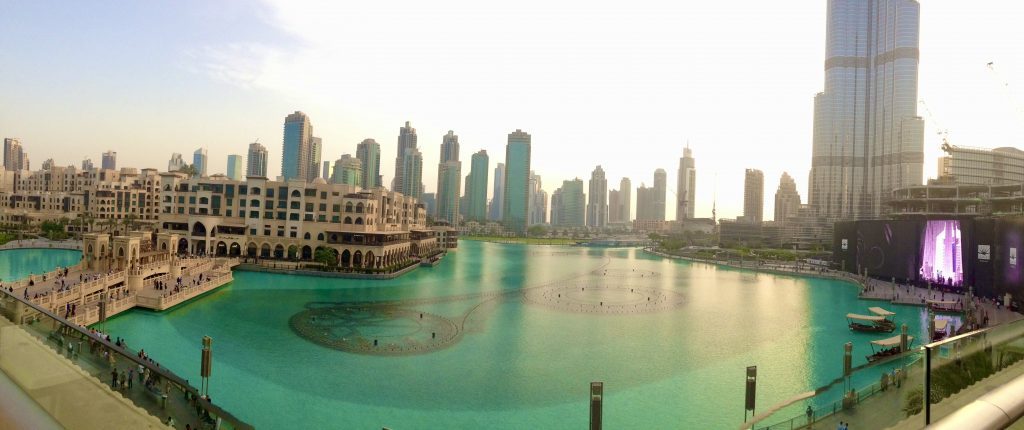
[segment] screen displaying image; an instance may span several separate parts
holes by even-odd
[[[927,222],[922,241],[922,264],[920,270],[921,278],[937,284],[952,285],[960,285],[963,281],[962,239],[960,224],[957,220],[932,220]]]

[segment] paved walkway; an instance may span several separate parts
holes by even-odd
[[[0,250],[30,248],[46,248],[61,249],[82,250],[81,241],[80,240],[70,239],[62,241],[53,241],[46,239],[23,239],[21,240],[14,240],[0,246]]]

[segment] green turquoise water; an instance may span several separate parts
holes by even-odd
[[[212,400],[258,428],[365,428],[424,429],[447,428],[529,429],[585,428],[588,422],[589,382],[605,382],[604,418],[607,428],[735,428],[742,422],[745,366],[758,365],[758,409],[832,381],[841,373],[843,343],[854,342],[854,365],[864,364],[869,341],[883,336],[849,332],[845,313],[861,312],[878,303],[856,299],[856,287],[840,282],[753,273],[648,256],[640,250],[514,245],[464,241],[435,268],[422,268],[393,281],[367,281],[238,272],[232,285],[166,312],[131,311],[108,321],[103,329],[126,339],[133,348],[143,348],[157,361],[198,385],[201,337],[213,337]],[[356,332],[383,342],[429,342],[432,314],[461,326],[463,335],[446,348],[401,356],[363,355],[329,348],[295,334],[288,320],[307,309],[354,301],[388,301],[406,314],[343,321],[324,334],[340,337]],[[622,292],[624,286],[664,292],[682,303],[659,312],[613,314],[572,312],[556,306],[523,300],[522,290],[558,289],[568,299],[596,307],[600,301],[643,307],[644,300]],[[926,314],[918,307],[889,306],[914,334],[919,334]],[[417,311],[429,314],[427,320],[416,320]],[[41,251],[16,251],[30,256]],[[592,292],[574,290],[590,286]]]
[[[73,265],[81,259],[81,252],[77,251],[54,249],[20,249],[18,250],[0,250],[0,282],[14,281],[32,274],[38,274],[45,273],[58,267]]]

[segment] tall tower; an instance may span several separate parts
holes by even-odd
[[[589,181],[589,199],[586,208],[586,224],[588,227],[601,228],[605,227],[607,223],[608,201],[607,182],[605,173],[599,164],[592,173],[591,179]]]
[[[631,196],[632,192],[631,180],[625,176],[620,182],[620,189],[619,187],[620,194],[619,196],[621,208],[620,216],[621,222],[629,223],[633,220],[631,218],[632,214],[632,200]]]
[[[226,174],[230,179],[238,181],[243,179],[243,155],[231,154],[233,155],[228,155],[227,162],[227,169]]]
[[[207,177],[208,165],[208,161],[207,150],[204,148],[198,148],[193,155],[193,166],[195,171],[193,176],[200,178]]]
[[[246,176],[261,177],[267,177],[268,152],[267,149],[260,143],[254,142],[249,145],[246,172]]]
[[[677,178],[676,220],[681,221],[694,218],[696,179],[695,161],[688,143],[679,162],[679,168]]]
[[[302,111],[296,111],[285,118],[284,129],[282,163],[281,174],[285,181],[293,179],[307,180],[309,173],[311,153],[312,127],[310,119]]]
[[[305,179],[307,182],[311,182],[321,175],[322,143],[322,139],[319,137],[310,137],[309,150],[309,155],[307,161],[307,173]]]
[[[654,220],[661,221],[666,221],[666,187],[667,175],[664,169],[659,168],[655,170],[654,176],[653,193],[653,212]]]
[[[923,172],[923,121],[917,114],[920,6],[916,0],[829,0],[827,8],[827,17],[824,91],[814,96],[814,114],[812,160],[809,188],[809,202],[819,214],[830,219],[858,219],[879,217],[891,192],[895,188],[921,184]]]
[[[459,146],[458,137],[450,130],[443,138],[440,153],[440,161],[438,169],[437,200],[437,218],[446,221],[452,226],[458,225],[461,184],[461,163],[459,159]]]
[[[515,132],[509,134],[506,149],[506,161],[505,170],[503,215],[502,220],[506,229],[517,234],[525,235],[527,231],[528,221],[529,180],[531,159],[531,136],[517,128]]]
[[[380,187],[382,186],[380,179],[380,145],[373,139],[366,139],[357,145],[356,158],[360,159],[361,165],[362,177],[361,179],[362,187],[369,189]]]
[[[102,169],[117,170],[116,164],[117,165],[116,161],[117,153],[111,150],[112,151],[107,151],[102,154],[102,158],[101,165]]]
[[[774,217],[774,221],[784,225],[789,217],[797,215],[801,202],[800,196],[797,190],[795,182],[785,171],[781,176],[779,185],[775,194]]]
[[[764,176],[762,171],[755,169],[746,169],[745,173],[744,190],[744,202],[743,215],[746,221],[752,223],[759,223],[763,221],[764,193]]]
[[[497,163],[497,164],[494,170],[494,183],[493,192],[489,212],[489,219],[493,221],[502,221],[504,200],[505,168],[505,163]]]
[[[467,182],[467,197],[466,202],[468,206],[466,212],[468,219],[480,222],[486,221],[487,217],[487,203],[489,167],[489,158],[486,150],[482,150],[472,155],[471,160],[471,168],[469,178]]]
[[[406,172],[407,165],[414,165],[415,163],[406,159],[406,154],[417,150],[417,137],[415,128],[412,128],[410,122],[406,121],[405,126],[400,128],[400,132],[397,143],[397,150],[395,166],[395,174],[392,186],[392,190],[407,195],[414,195],[418,196],[422,191],[420,189],[422,183],[421,176],[417,176],[412,178],[406,178],[415,172]]]
[[[4,170],[9,171],[15,171],[20,170],[23,164],[22,159],[23,150],[19,139],[15,138],[4,138]]]

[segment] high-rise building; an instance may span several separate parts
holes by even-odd
[[[459,159],[459,147],[458,136],[450,129],[447,134],[443,136],[440,151],[440,162],[438,167],[437,198],[437,219],[445,221],[450,225],[454,226],[458,225],[460,196],[462,185],[461,163]]]
[[[614,224],[629,223],[631,220],[631,181],[624,177],[620,182],[619,189],[609,191],[608,204],[609,208],[608,221],[609,224]]]
[[[879,217],[893,189],[921,184],[923,173],[923,120],[917,115],[920,7],[916,0],[830,0],[827,7],[827,13],[824,91],[815,95],[812,157],[809,202],[821,215],[831,219],[858,219]]]
[[[101,165],[102,169],[112,170],[116,170],[117,168],[116,158],[117,154],[115,151],[107,151],[102,154],[102,160]]]
[[[436,212],[436,193],[423,193],[419,201],[424,204],[425,211],[429,216],[433,217]]]
[[[744,201],[743,212],[744,220],[750,223],[760,223],[763,221],[764,193],[764,176],[762,171],[755,169],[746,169],[745,173],[744,190]]]
[[[194,177],[201,178],[207,177],[208,166],[208,162],[207,151],[205,148],[198,148],[193,155],[193,159]]]
[[[789,218],[797,215],[801,205],[801,199],[796,187],[795,181],[785,171],[781,176],[779,185],[775,195],[774,218],[774,222],[784,225]]]
[[[41,166],[41,170],[47,171],[51,170],[54,166],[54,161],[51,157],[50,159],[44,160],[44,161]]]
[[[653,187],[647,187],[641,182],[641,186],[637,188],[637,193],[636,198],[637,202],[636,217],[636,221],[653,221],[658,220],[656,215],[655,190]]]
[[[25,155],[19,139],[15,138],[4,138],[4,170],[9,171],[14,171],[21,170],[24,164]]]
[[[659,168],[655,170],[654,177],[654,183],[653,187],[654,191],[654,214],[655,220],[660,221],[666,221],[666,190],[667,174],[664,169]]]
[[[267,177],[268,153],[266,148],[261,144],[257,142],[249,144],[246,172],[246,176],[259,177]]]
[[[308,180],[312,150],[312,127],[311,122],[307,115],[300,111],[296,111],[286,116],[284,125],[282,159],[281,175],[285,181],[295,179]],[[316,167],[314,164],[314,172]]]
[[[361,164],[362,175],[361,182],[363,187],[370,189],[383,186],[380,180],[380,145],[373,139],[364,139],[357,147],[356,158],[360,160]]]
[[[94,167],[93,162],[88,158],[84,158],[81,165],[83,171],[88,171],[93,169]]]
[[[584,227],[586,219],[586,196],[583,191],[583,181],[577,177],[576,179],[563,181],[563,185],[552,194],[552,206],[551,225],[559,227]]]
[[[1008,185],[1024,183],[1024,151],[1011,147],[1002,147],[991,149],[976,148],[947,144],[942,145],[943,151],[948,155],[940,158],[938,178],[946,182],[969,185]]]
[[[239,181],[243,180],[243,165],[244,163],[242,155],[232,154],[227,156],[227,169],[226,173],[227,177],[233,180]]]
[[[505,167],[505,163],[497,163],[497,164],[494,170],[494,180],[493,193],[490,205],[489,214],[489,219],[493,221],[502,221],[504,200]]]
[[[417,148],[412,148],[406,150],[403,156],[402,173],[402,180],[398,185],[399,192],[409,196],[419,198],[423,191],[421,177],[422,179],[422,165],[423,161],[421,152]]]
[[[695,161],[691,150],[688,145],[684,149],[683,158],[680,157],[676,191],[677,193],[676,220],[680,221],[694,218],[696,179]]]
[[[506,146],[506,157],[502,220],[506,230],[521,235],[526,235],[528,224],[529,192],[529,181],[531,161],[531,136],[518,128],[516,131],[508,135],[508,142]]]
[[[182,154],[178,153],[172,153],[170,160],[168,162],[168,167],[166,171],[171,172],[179,171],[187,165],[183,159]]]
[[[328,184],[331,180],[332,176],[332,166],[330,161],[323,161],[322,166],[320,177],[324,179]]]
[[[587,226],[597,228],[602,228],[606,226],[607,222],[608,202],[607,183],[605,173],[599,164],[592,173],[591,179],[589,181],[589,200],[586,206],[586,222]]]
[[[543,224],[547,222],[547,194],[542,188],[542,181],[540,176],[531,171],[529,183],[529,191],[530,195],[529,199],[528,222],[530,226],[539,224]]]
[[[632,219],[632,200],[631,196],[632,192],[631,180],[625,176],[620,182],[620,193],[621,215],[621,222],[629,223]]]
[[[315,179],[321,176],[322,144],[322,138],[313,136],[310,140],[310,146],[309,158],[307,162],[309,166],[307,173],[306,181],[311,182]]]
[[[405,126],[400,128],[400,132],[397,143],[397,149],[395,169],[395,174],[392,185],[392,190],[407,195],[413,195],[417,197],[422,193],[422,179],[421,175],[422,165],[420,161],[420,169],[415,169],[415,161],[408,158],[416,159],[415,155],[407,156],[407,153],[418,152],[417,145],[417,136],[415,128],[412,128],[410,122],[406,121]],[[415,170],[414,173],[406,170],[411,169]]]
[[[363,164],[361,160],[348,154],[343,154],[334,164],[332,173],[329,178],[331,183],[361,186],[364,175],[362,169]]]
[[[471,158],[471,169],[467,180],[466,189],[466,215],[467,219],[482,222],[487,220],[487,203],[489,167],[489,158],[485,149],[473,154]]]

